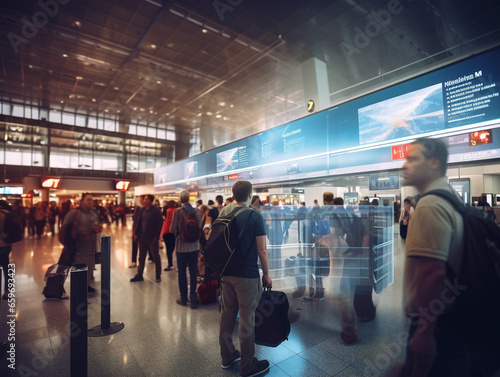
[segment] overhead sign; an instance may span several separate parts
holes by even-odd
[[[124,181],[117,181],[115,185],[115,189],[121,191],[127,191],[129,187],[130,183],[130,181],[126,181],[122,180]]]
[[[56,189],[59,187],[61,180],[60,178],[44,178],[46,179],[42,179],[41,185],[43,188],[50,189]]]

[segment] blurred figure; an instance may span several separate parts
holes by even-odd
[[[215,207],[219,210],[219,214],[220,212],[224,206],[223,203],[223,196],[221,195],[217,195],[215,198]]]
[[[74,249],[72,251],[75,255],[74,263],[86,263],[88,271],[87,277],[88,281],[88,292],[94,292],[95,288],[91,287],[92,272],[94,271],[96,250],[97,246],[97,235],[102,230],[97,213],[93,210],[93,196],[89,193],[83,193],[79,207],[69,212],[65,217],[63,225],[72,224],[72,228],[76,230],[74,240],[70,245],[66,246]]]
[[[405,198],[403,207],[401,209],[400,218],[399,216],[400,235],[403,240],[406,240],[408,227],[412,214],[413,216],[414,210],[412,206],[411,208],[411,199],[409,198]]]
[[[37,204],[36,209],[34,214],[35,220],[37,239],[41,239],[47,220],[48,216],[48,205],[47,201],[42,201]]]
[[[142,208],[143,203],[144,195],[140,195],[138,198],[138,204],[135,208],[132,217],[133,224],[132,227],[132,262],[129,268],[133,268],[137,267],[137,263],[138,247],[139,247],[138,240],[135,236],[137,229],[140,223],[140,216]]]
[[[163,271],[168,271],[172,270],[173,266],[173,254],[175,247],[175,235],[172,233],[170,231],[173,215],[177,207],[177,203],[172,200],[167,202],[167,206],[165,220],[164,220],[161,232],[161,236],[163,239],[165,244],[167,257],[168,265]]]
[[[161,282],[161,259],[159,255],[159,239],[163,222],[163,219],[160,208],[154,205],[154,196],[149,194],[144,196],[143,201],[143,207],[141,210],[139,222],[135,232],[136,239],[139,243],[139,258],[138,273],[129,281],[134,282],[143,280],[143,273],[145,266],[145,262],[148,251],[152,254],[155,264],[156,282]]]
[[[48,210],[48,219],[50,230],[53,238],[54,235],[55,237],[55,227],[56,219],[59,215],[59,209],[55,201],[51,201]]]
[[[0,237],[0,265],[3,270],[2,274],[4,278],[4,293],[1,299],[7,300],[8,296],[8,282],[9,278],[8,273],[9,263],[9,257],[12,250],[12,246],[6,243],[2,237]],[[4,200],[0,200],[0,233],[4,234],[4,228],[5,212],[12,212],[11,206]]]
[[[33,206],[33,205],[29,208],[28,213],[28,235],[31,236],[35,236],[36,234],[36,222],[35,218],[36,206]]]
[[[23,230],[23,239],[24,237],[26,225],[26,215],[24,206],[22,204],[22,200],[16,200],[12,206],[11,207],[12,211],[14,215],[21,225]]]
[[[250,207],[256,210],[260,210],[262,206],[262,203],[259,196],[258,195],[254,195],[251,200],[251,202]]]

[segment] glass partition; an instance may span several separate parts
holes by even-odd
[[[265,224],[269,262],[270,275],[273,280],[273,287],[290,294],[289,298],[319,301],[340,293],[352,296],[358,291],[379,293],[394,282],[394,264],[393,207],[362,205],[360,206],[318,206],[314,207],[294,206],[264,206],[261,211]]]

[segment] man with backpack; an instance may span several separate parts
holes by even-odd
[[[452,276],[459,274],[464,254],[464,222],[462,216],[448,200],[434,194],[424,195],[428,192],[439,189],[457,195],[448,184],[446,174],[448,153],[446,145],[438,139],[420,138],[411,144],[403,169],[404,184],[416,187],[420,193],[424,194],[419,201],[408,228],[406,243],[405,276],[405,310],[411,321],[406,361],[401,371],[395,371],[393,375],[438,377],[445,376],[470,376],[469,356],[471,348],[470,342],[462,337],[459,331],[450,330],[449,319],[457,315],[456,301],[462,293],[463,286],[457,285]],[[472,323],[462,323],[464,329]]]
[[[250,209],[241,209],[249,206],[252,198],[252,184],[247,181],[237,181],[232,188],[236,204],[230,215],[234,215],[235,227],[235,232],[238,236],[236,246],[243,261],[241,269],[221,277],[222,294],[219,343],[221,348],[222,368],[227,369],[235,362],[241,360],[240,373],[241,377],[248,377],[260,375],[269,369],[269,362],[265,360],[256,360],[255,355],[254,333],[255,321],[255,312],[261,296],[261,291],[259,279],[258,259],[260,259],[263,273],[262,282],[265,287],[272,287],[272,281],[269,275],[269,263],[263,219],[260,212]],[[235,349],[232,338],[237,318],[239,310],[239,339],[241,352]]]
[[[188,288],[186,270],[188,267],[190,276],[189,285],[189,294],[190,306],[193,310],[198,307],[198,302],[196,290],[197,286],[197,271],[198,255],[200,248],[201,223],[202,224],[200,213],[193,208],[189,202],[190,195],[188,191],[184,190],[180,193],[181,207],[175,210],[170,228],[170,233],[173,233],[175,237],[175,249],[177,258],[178,272],[178,281],[180,293],[180,298],[175,301],[182,306],[187,306],[188,296]]]

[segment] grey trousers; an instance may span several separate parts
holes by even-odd
[[[233,360],[235,351],[232,336],[235,326],[238,312],[239,310],[239,339],[241,351],[241,357],[240,374],[246,374],[252,371],[255,366],[255,362],[254,358],[255,352],[254,336],[255,312],[261,297],[259,278],[245,278],[230,276],[226,276],[221,279],[222,285],[222,303],[221,308],[219,342],[221,349],[222,364],[228,364]]]

